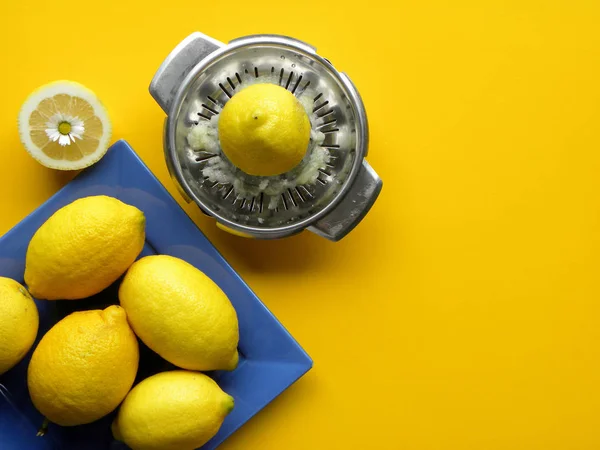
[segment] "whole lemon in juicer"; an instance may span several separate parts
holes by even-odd
[[[270,176],[282,174],[292,169],[300,163],[306,154],[310,139],[311,126],[309,118],[302,105],[294,95],[283,87],[269,83],[250,85],[234,95],[225,105],[219,119],[218,131],[221,148],[229,160],[242,171],[255,176]]]

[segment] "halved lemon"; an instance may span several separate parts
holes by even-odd
[[[258,176],[272,176],[281,174],[291,170],[301,162],[307,152],[311,133],[311,124],[308,116],[302,105],[292,93],[281,86],[269,83],[262,83],[249,86],[236,93],[225,105],[219,118],[218,133],[222,150],[230,161],[237,167],[248,174]]]
[[[21,141],[30,155],[46,167],[62,170],[73,170],[82,169],[95,163],[106,153],[111,135],[111,124],[106,110],[94,93],[82,85],[71,81],[58,81],[41,87],[35,91],[27,98],[20,111],[18,124]]]

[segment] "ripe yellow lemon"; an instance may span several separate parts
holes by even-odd
[[[46,333],[35,350],[28,368],[28,386],[33,405],[51,422],[64,426],[71,426],[89,423],[98,419],[115,410],[130,390],[136,376],[139,360],[139,352],[137,339],[127,323],[127,315],[122,307],[114,305],[102,310],[82,311],[73,313],[61,320]]]
[[[237,366],[238,360],[237,346],[239,338],[238,322],[236,312],[226,295],[212,280],[199,270],[183,260],[168,255],[157,255],[142,258],[133,264],[128,271],[119,289],[120,304],[125,308],[131,326],[137,335],[146,345],[172,364],[185,369],[202,371],[213,370],[232,370]]]
[[[269,176],[281,174],[292,169],[300,163],[306,154],[310,138],[311,125],[307,114],[302,105],[292,93],[280,86],[268,83],[250,85],[234,95],[225,105],[219,117],[218,134],[221,147],[224,153],[233,164],[246,173],[257,176]]]
[[[33,300],[25,288],[18,282],[10,278],[0,277],[0,375],[9,370],[22,359],[32,346],[37,335],[39,320],[37,308]]]
[[[25,280],[32,295],[39,299],[81,299],[95,294],[106,288],[120,277],[134,261],[143,248],[145,240],[145,218],[141,211],[114,198],[105,196],[93,196],[79,199],[57,211],[38,229],[30,242],[26,256]]]
[[[180,371],[158,373],[142,381],[131,391],[121,406],[112,428],[115,438],[124,442],[134,450],[193,450],[202,446],[217,433],[224,419],[234,406],[234,399],[224,392],[220,388],[211,378],[198,372]]]
[[[30,155],[39,162],[47,167],[62,170],[74,170],[88,167],[100,159],[107,151],[111,134],[111,124],[106,110],[93,92],[80,84],[70,81],[58,81],[43,86],[34,91],[24,102],[19,115],[19,130],[21,141]]]

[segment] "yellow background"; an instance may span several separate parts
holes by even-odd
[[[21,103],[32,89],[55,79],[71,78],[92,88],[110,109],[115,138],[126,138],[175,197],[182,202],[169,179],[161,150],[163,114],[146,89],[161,61],[179,41],[196,29],[223,41],[251,33],[283,33],[308,41],[355,81],[366,103],[372,132],[369,160],[385,182],[382,195],[361,226],[336,245],[309,233],[276,242],[249,241],[222,233],[192,205],[184,205],[188,213],[314,359],[314,369],[225,443],[223,449],[297,450],[312,449],[497,450],[590,450],[600,448],[600,31],[599,2],[531,0],[497,1],[410,0],[399,2],[282,2],[106,1],[16,2],[2,0],[0,13],[1,93],[0,114],[0,233],[9,229],[67,182],[71,176],[44,169],[28,156],[19,143],[15,120]]]

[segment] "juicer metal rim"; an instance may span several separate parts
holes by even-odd
[[[165,152],[179,184],[189,198],[199,205],[202,210],[219,221],[224,225],[235,230],[262,238],[278,238],[295,234],[305,229],[333,211],[350,189],[363,163],[368,143],[368,125],[365,108],[359,93],[346,75],[337,71],[329,61],[316,53],[314,48],[298,40],[282,36],[270,35],[257,35],[235,39],[201,60],[188,74],[180,85],[172,102],[168,115],[165,132]],[[180,110],[185,96],[194,79],[211,64],[225,57],[230,53],[245,47],[251,47],[257,44],[292,49],[305,56],[313,59],[327,68],[349,99],[356,118],[356,137],[355,156],[352,168],[340,190],[322,210],[313,215],[293,224],[265,229],[252,226],[242,225],[228,219],[208,206],[192,191],[184,177],[182,167],[177,161],[175,154],[175,131]]]

